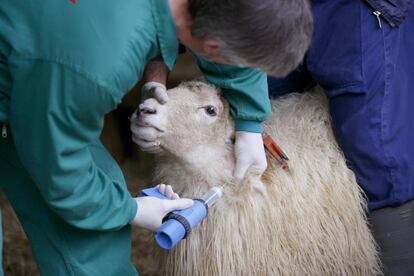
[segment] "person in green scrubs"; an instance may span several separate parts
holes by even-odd
[[[0,141],[0,182],[29,238],[41,275],[137,275],[136,270],[130,260],[131,247],[130,224],[155,230],[161,222],[161,218],[171,209],[186,208],[193,203],[189,200],[175,198],[171,188],[164,190],[173,199],[168,207],[155,198],[138,199],[130,196],[121,170],[99,141],[105,114],[115,109],[127,92],[141,79],[146,63],[160,55],[170,70],[175,63],[179,41],[193,52],[208,80],[223,88],[226,97],[230,103],[237,130],[242,138],[236,140],[236,147],[248,149],[237,154],[237,163],[263,171],[266,165],[260,134],[262,130],[260,123],[268,117],[270,112],[265,71],[280,77],[298,65],[309,44],[313,24],[307,0],[236,0],[232,1],[212,0],[126,0],[122,1],[106,0],[97,1],[75,0],[13,0],[0,2],[0,122],[2,137]]]

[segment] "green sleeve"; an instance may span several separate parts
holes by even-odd
[[[30,175],[50,208],[71,225],[84,229],[99,230],[112,230],[120,228],[128,224],[135,215],[137,207],[135,202],[126,188],[124,179],[113,179],[97,166],[91,155],[90,146],[98,140],[103,126],[104,114],[114,109],[120,100],[120,96],[78,73],[72,68],[49,62],[23,60],[25,61],[12,61],[10,65],[14,82],[11,100],[10,124],[18,155]]]
[[[231,107],[231,114],[235,121],[236,130],[243,131],[255,132],[259,133],[263,131],[261,123],[269,117],[271,113],[271,109],[270,100],[268,94],[267,78],[265,73],[259,70],[237,65],[227,65],[210,62],[198,56],[193,53],[204,75],[208,81],[223,89],[224,95]]]

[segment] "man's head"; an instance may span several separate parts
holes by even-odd
[[[206,58],[218,62],[243,64],[259,68],[274,76],[284,76],[301,62],[310,43],[312,30],[312,15],[309,0],[187,0],[187,6],[189,15],[188,32],[179,32],[179,37],[182,43]]]

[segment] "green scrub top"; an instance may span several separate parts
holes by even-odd
[[[135,215],[137,206],[125,187],[124,179],[115,180],[100,169],[93,161],[88,147],[99,139],[103,125],[105,114],[115,109],[123,97],[140,79],[146,64],[155,57],[161,55],[169,68],[173,68],[178,50],[177,32],[167,0],[106,0],[94,1],[80,0],[76,1],[64,0],[13,0],[0,3],[0,121],[10,124],[18,155],[48,204],[54,211],[69,223],[82,229],[105,230],[119,229],[129,223]],[[268,97],[266,77],[263,72],[245,67],[216,64],[197,57],[200,67],[209,81],[224,89],[224,94],[231,106],[231,112],[236,122],[237,130],[258,132],[262,130],[260,123],[270,115],[270,103]]]

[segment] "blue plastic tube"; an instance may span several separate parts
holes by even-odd
[[[171,215],[167,216],[167,219],[161,226],[157,231],[155,237],[157,244],[161,247],[168,250],[172,248],[179,242],[187,236],[207,215],[208,207],[203,200],[195,199],[192,207],[182,210],[178,211],[174,211]],[[149,188],[151,189],[146,189],[141,192],[141,195],[146,196],[153,196],[162,199],[169,199],[158,191],[158,188]]]
[[[201,202],[197,200],[194,200],[194,204],[192,207],[179,211],[172,212],[188,221],[189,227],[185,227],[185,222],[184,224],[176,219],[169,219],[157,230],[155,238],[159,246],[165,249],[169,249],[173,248],[176,244],[187,236],[207,215],[207,209],[205,205]]]

